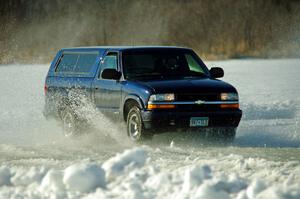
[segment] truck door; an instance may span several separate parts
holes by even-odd
[[[118,57],[118,53],[116,52],[108,52],[105,56],[100,63],[100,68],[98,74],[93,83],[94,98],[94,102],[97,108],[99,108],[102,112],[118,114],[120,110],[121,94],[121,86],[120,81],[103,79],[101,78],[101,74],[104,69],[108,68],[120,70]]]

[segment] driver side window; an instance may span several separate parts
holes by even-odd
[[[117,69],[117,53],[113,52],[112,52],[110,53],[109,53],[106,55],[101,63],[102,63],[102,70],[107,68],[112,69]]]
[[[117,71],[118,67],[118,53],[116,52],[109,52],[104,58],[101,62],[101,73],[103,70],[106,69],[116,69]],[[99,77],[100,75],[101,74],[100,72]]]
[[[185,54],[186,59],[190,70],[191,71],[197,72],[204,73],[203,69],[202,68],[193,57],[189,54]]]

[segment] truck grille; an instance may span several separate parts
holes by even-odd
[[[220,101],[220,94],[212,93],[205,93],[197,94],[189,93],[185,93],[183,94],[178,94],[176,100],[177,101],[191,102],[199,100],[206,101]],[[201,105],[193,104],[191,105],[177,105],[177,107],[176,107],[178,111],[186,111],[190,112],[205,111],[214,111],[219,110],[221,109],[219,105]]]
[[[177,105],[176,110],[185,112],[189,112],[206,111],[214,111],[221,110],[220,105],[199,105],[196,104],[192,105]]]
[[[200,94],[196,94],[187,93],[183,94],[178,94],[177,96],[177,100],[175,101],[195,101],[199,100],[208,101],[219,101],[220,99],[220,94],[209,93],[203,94],[204,93]]]

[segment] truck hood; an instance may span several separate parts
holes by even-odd
[[[206,78],[201,78],[203,79],[196,79],[164,80],[160,80],[142,81],[138,82],[152,88],[155,93],[211,93],[232,92],[236,92],[236,89],[231,85],[223,81],[219,80]]]

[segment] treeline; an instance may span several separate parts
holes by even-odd
[[[300,1],[296,0],[184,0],[55,0],[48,1],[34,0],[0,0],[0,63],[23,62],[45,62],[51,60],[57,50],[63,47],[99,45],[174,45],[191,47],[206,59],[230,58],[247,56],[260,57],[299,57],[300,53]]]

